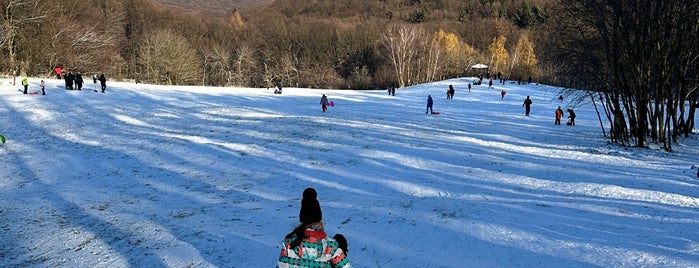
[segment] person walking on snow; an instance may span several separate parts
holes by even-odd
[[[325,112],[327,111],[328,100],[326,95],[324,93],[321,98],[320,103],[322,107],[322,111]]]
[[[563,115],[563,111],[559,105],[555,112],[555,125],[561,125],[561,119]]]
[[[427,108],[425,114],[432,113],[433,113],[433,109],[432,111],[433,105],[433,100],[431,96],[432,95],[428,95],[427,102]]]
[[[101,92],[104,93],[105,93],[106,89],[106,78],[104,74],[103,73],[99,76],[98,80],[100,81],[101,88]]]
[[[532,99],[531,101],[530,96],[527,96],[522,106],[525,107],[525,116],[529,116],[530,112],[530,108],[532,103]]]
[[[352,268],[349,260],[337,240],[326,235],[322,220],[322,212],[317,197],[317,193],[315,189],[311,188],[305,188],[303,194],[299,216],[300,224],[291,232],[285,236],[277,264],[278,268],[304,267]]]
[[[45,92],[45,84],[44,80],[41,80],[40,85],[42,93],[42,95],[46,95]]]
[[[505,95],[506,95],[506,91],[504,89],[502,90],[501,91],[501,100],[503,100]]]

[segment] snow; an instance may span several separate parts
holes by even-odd
[[[699,181],[696,177],[699,154],[697,133],[674,144],[675,151],[618,147],[606,142],[592,104],[573,105],[569,100],[558,101],[559,88],[542,85],[516,85],[476,86],[468,93],[466,87],[473,78],[461,78],[398,89],[394,97],[383,91],[326,90],[285,88],[283,96],[266,89],[242,88],[184,87],[108,82],[107,94],[94,92],[92,82],[82,91],[66,91],[59,80],[47,79],[47,95],[22,95],[8,77],[0,79],[0,132],[8,141],[0,146],[0,158],[5,161],[0,170],[0,267],[270,267],[276,265],[282,238],[297,225],[301,194],[306,187],[317,188],[328,235],[342,233],[349,239],[349,257],[354,267],[699,267]],[[554,110],[559,106],[576,108],[577,126],[553,125]],[[432,94],[439,115],[424,114],[427,94]],[[318,104],[323,93],[337,104],[323,114]],[[525,118],[522,103],[527,94],[533,98],[532,115]],[[454,100],[446,100],[445,91],[451,83],[457,89]],[[40,78],[30,78],[30,91],[37,91]],[[509,92],[501,101],[500,89]]]

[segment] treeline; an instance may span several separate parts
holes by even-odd
[[[609,138],[616,143],[645,147],[649,142],[662,145],[666,150],[672,150],[672,145],[681,136],[689,136],[695,125],[695,114],[697,106],[697,91],[699,76],[699,1],[628,0],[620,1],[588,0],[570,0],[565,7],[556,8],[554,22],[549,24],[550,53],[546,54],[546,61],[555,62],[558,81],[574,88],[588,90],[582,97],[599,105],[600,123],[607,126]]]
[[[300,87],[370,89],[415,84],[470,74],[469,66],[478,63],[489,65],[492,72],[500,72],[509,77],[547,77],[551,72],[547,70],[542,73],[537,58],[541,50],[536,45],[539,40],[538,28],[547,23],[551,0],[528,1],[508,0],[440,0],[327,0],[309,1],[279,0],[268,4],[218,12],[202,12],[156,4],[146,0],[2,0],[2,34],[0,41],[1,71],[6,74],[48,76],[53,68],[59,65],[70,71],[89,73],[107,73],[110,77],[162,84],[267,87],[277,83]]]
[[[148,0],[1,0],[0,73],[48,77],[57,64],[72,72],[105,73],[113,79],[129,79],[158,84],[269,87],[278,84],[300,87],[352,89],[370,89],[409,85],[475,74],[469,67],[479,62],[490,66],[490,71],[511,79],[534,77],[535,81],[588,90],[580,99],[598,105],[602,130],[614,142],[645,147],[648,140],[669,150],[681,135],[688,136],[694,127],[699,55],[699,1],[626,0],[622,1],[588,0],[318,0],[311,1],[278,0],[259,5],[217,12],[203,12],[155,4]]]

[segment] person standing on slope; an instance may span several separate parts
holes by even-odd
[[[324,93],[321,98],[320,103],[322,107],[322,111],[325,112],[327,111],[328,100],[326,95]]]
[[[22,80],[22,84],[24,88],[23,94],[28,94],[28,79],[26,75],[24,75]]]
[[[530,112],[530,108],[532,103],[532,99],[531,101],[530,96],[527,96],[522,106],[525,107],[525,116],[529,116]]]
[[[280,268],[303,267],[317,267],[348,268],[352,267],[346,255],[336,240],[332,237],[327,236],[325,232],[322,220],[322,212],[317,197],[317,193],[315,189],[311,188],[306,188],[303,193],[303,197],[301,201],[301,207],[299,215],[300,224],[290,233],[285,236],[279,258],[276,266]]]
[[[568,108],[567,110],[569,114],[569,119],[567,125],[574,126],[575,126],[575,121],[576,115],[572,108]]]
[[[427,106],[425,114],[432,113],[433,113],[433,109],[432,111],[433,105],[433,100],[431,96],[432,95],[428,95],[427,102]]]
[[[104,74],[103,73],[99,76],[98,80],[100,81],[101,88],[101,92],[104,93],[105,93],[106,89],[106,78]]]
[[[560,106],[559,105],[555,112],[555,125],[561,125],[561,119],[564,113]]]

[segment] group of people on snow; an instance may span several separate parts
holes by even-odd
[[[56,75],[56,79],[63,79],[64,81],[66,90],[76,90],[81,91],[84,84],[84,80],[81,73],[77,73],[73,74],[72,72],[65,73],[62,67],[58,66],[53,70]],[[100,91],[105,94],[106,90],[106,77],[103,73],[98,76],[96,73],[93,77],[93,83],[96,85],[98,81],[100,84]],[[23,93],[25,94],[29,94],[29,80],[27,75],[23,75],[22,79]],[[43,79],[40,82],[40,87],[42,95],[46,95],[45,87],[46,85]],[[38,94],[38,91],[30,93],[33,94]],[[96,93],[99,90],[95,89]]]
[[[529,117],[531,110],[531,106],[533,102],[530,96],[527,96],[522,105],[525,109],[525,116]],[[555,112],[555,120],[554,125],[561,125],[561,119],[565,114],[559,105]],[[430,94],[427,98],[427,103],[426,110],[425,114],[436,114],[433,110],[434,102]],[[575,126],[575,121],[576,115],[572,108],[568,108],[567,111],[569,115],[568,117],[569,119],[566,124],[570,126]],[[450,84],[446,92],[447,99],[452,99],[455,91],[454,87]],[[503,89],[500,93],[502,101],[507,92]],[[471,82],[468,85],[470,93],[471,86]],[[559,98],[559,101],[563,99],[562,94]],[[322,96],[325,97],[325,95]]]

